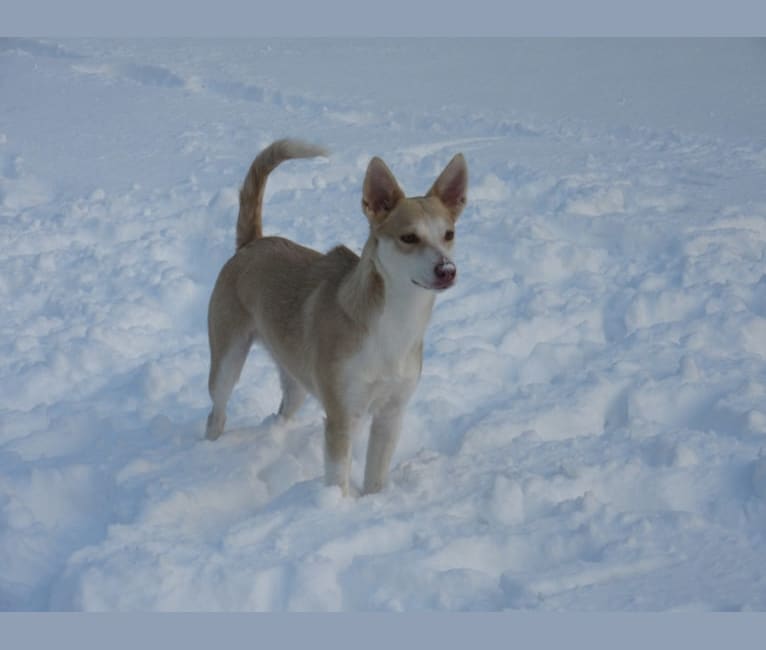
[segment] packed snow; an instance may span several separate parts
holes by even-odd
[[[756,40],[271,40],[239,41],[2,39],[0,51],[0,610],[763,610],[766,603],[766,44]],[[423,376],[407,412],[387,489],[373,496],[345,498],[323,484],[323,412],[309,401],[289,426],[273,421],[280,397],[278,375],[264,350],[254,348],[230,403],[227,430],[214,444],[203,439],[208,400],[207,301],[218,270],[233,252],[239,184],[256,152],[284,135],[298,137],[329,147],[331,158],[284,163],[268,180],[264,229],[324,251],[341,242],[359,252],[368,228],[360,207],[361,182],[370,156],[383,156],[408,194],[423,194],[454,153],[464,152],[470,170],[469,203],[456,228],[458,284],[439,296],[426,337]],[[355,441],[352,480],[360,485],[367,437]]]

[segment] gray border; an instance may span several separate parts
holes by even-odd
[[[401,648],[544,648],[612,648],[644,650],[648,648],[726,648],[749,647],[763,639],[766,632],[766,615],[745,614],[451,614],[341,614],[337,615],[287,614],[0,614],[0,627],[5,648],[108,648],[112,650],[144,648],[251,648],[333,648],[362,647],[366,650]]]
[[[255,36],[680,36],[766,36],[766,4],[761,0],[531,0],[324,0],[220,0],[204,4],[181,0],[3,0],[2,35],[74,37],[79,36],[123,37],[142,36],[242,37]]]

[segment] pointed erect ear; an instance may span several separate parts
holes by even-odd
[[[427,195],[437,197],[445,206],[454,220],[458,218],[466,203],[468,176],[467,166],[463,154],[456,154],[437,179]]]
[[[390,170],[380,158],[374,157],[369,163],[363,185],[362,207],[369,220],[376,223],[382,222],[400,200],[404,198],[404,194]]]

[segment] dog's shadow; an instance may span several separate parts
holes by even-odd
[[[273,413],[262,420],[261,422],[244,426],[227,427],[219,439],[214,441],[209,441],[216,443],[227,440],[237,440],[241,442],[246,439],[250,441],[271,439],[284,437],[288,430],[294,427],[294,423],[287,421],[276,413]]]
[[[221,449],[226,455],[233,454],[240,455],[249,462],[256,477],[266,485],[271,500],[296,484],[305,481],[312,481],[323,477],[322,424],[313,417],[291,419],[287,421],[277,414],[271,414],[258,423],[226,428],[220,438],[211,442],[202,436],[202,443],[209,445],[211,450]]]
[[[323,421],[321,413],[309,413],[287,420],[273,412],[257,423],[227,427],[219,438],[213,441],[207,440],[204,435],[204,420],[200,420],[198,428],[201,443],[213,450],[219,449],[227,455],[232,454],[239,455],[255,464],[255,475],[267,485],[270,501],[299,484],[317,482],[324,489]],[[349,496],[356,498],[363,496],[361,476],[351,473],[349,488]],[[366,448],[358,436],[353,449],[357,465]],[[368,421],[363,429],[369,426]]]

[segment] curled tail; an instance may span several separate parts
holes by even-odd
[[[321,147],[297,140],[283,139],[274,142],[258,154],[251,165],[240,192],[240,206],[236,232],[236,246],[238,250],[252,241],[262,236],[262,204],[267,177],[279,164],[288,159],[326,156],[327,152]]]

